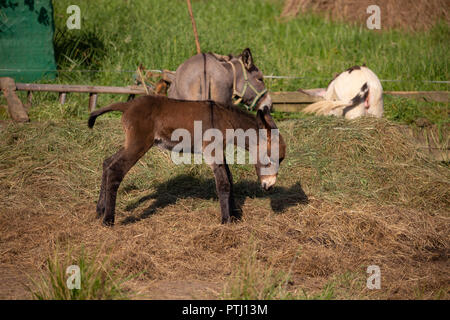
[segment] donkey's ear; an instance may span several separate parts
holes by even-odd
[[[258,108],[256,116],[258,128],[261,129],[265,129],[266,127],[266,125],[264,117],[264,112]]]
[[[242,52],[241,57],[242,55],[242,60],[246,69],[250,70],[253,66],[253,58],[251,52],[249,48],[247,48]]]
[[[257,116],[256,114],[258,127],[261,129],[277,129],[277,127],[270,113],[269,109],[266,105],[263,110],[259,109],[257,111]]]
[[[270,111],[268,107],[266,106],[264,106],[263,112],[262,110],[263,116],[264,122],[265,122],[267,127],[271,129],[278,129],[270,113]]]

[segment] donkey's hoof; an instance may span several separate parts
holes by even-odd
[[[98,205],[97,204],[96,211],[96,218],[99,219],[103,217],[104,215],[105,209],[106,208]]]
[[[231,216],[231,223],[237,223],[241,221],[242,221],[242,217],[240,216]]]
[[[105,226],[110,227],[114,226],[114,218],[104,218],[102,224]]]
[[[222,219],[221,223],[223,224],[227,224],[231,222],[231,217],[229,216],[227,217],[222,217]]]
[[[242,219],[242,215],[243,213],[241,209],[236,208],[232,210],[230,214],[232,222],[233,221],[241,220]]]

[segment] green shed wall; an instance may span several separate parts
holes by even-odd
[[[43,78],[52,79],[56,77],[56,65],[54,56],[53,39],[54,31],[53,8],[51,0],[0,0],[0,77],[12,77],[18,82],[32,82]]]

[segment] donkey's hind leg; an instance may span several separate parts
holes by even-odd
[[[104,160],[103,165],[102,181],[101,184],[99,197],[96,208],[97,218],[99,218],[103,217],[105,209],[105,197],[106,179],[106,175],[107,169],[109,166],[114,160],[123,150],[123,148],[121,148],[117,153],[111,156]]]
[[[119,151],[106,169],[105,180],[104,201],[105,207],[104,212],[103,224],[107,226],[112,226],[114,223],[115,209],[117,193],[120,184],[126,174],[133,166],[148,150],[151,146],[151,144],[146,145],[142,142],[140,145],[136,144],[132,147],[126,148]]]

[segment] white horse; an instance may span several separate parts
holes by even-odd
[[[352,119],[363,116],[373,116],[378,118],[382,117],[384,109],[383,104],[383,91],[381,83],[379,79],[374,72],[365,66],[354,66],[339,74],[331,81],[326,89],[321,89],[301,90],[309,94],[322,97],[325,100],[312,104],[303,110],[303,112],[327,115],[343,116],[348,119]]]

